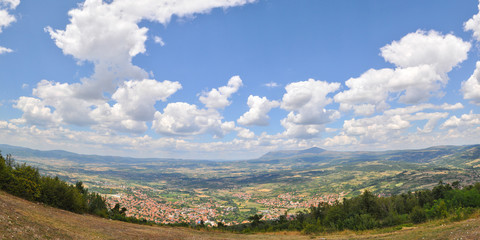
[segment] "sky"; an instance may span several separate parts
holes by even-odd
[[[45,150],[59,149],[85,154],[190,159],[220,159],[227,160],[256,158],[270,151],[316,147],[339,151],[411,149],[443,145],[480,144],[480,2],[476,0],[406,0],[402,1],[384,0],[274,0],[89,0],[45,1],[0,0],[0,143]]]

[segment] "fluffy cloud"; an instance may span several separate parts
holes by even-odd
[[[143,70],[131,63],[131,58],[140,53],[144,53],[146,51],[144,44],[147,38],[146,34],[148,29],[139,27],[136,21],[128,17],[124,16],[109,4],[105,3],[101,0],[86,0],[78,9],[74,9],[69,12],[70,21],[65,30],[54,30],[48,26],[46,29],[54,40],[56,45],[61,48],[64,54],[71,55],[75,58],[81,61],[92,61],[95,65],[95,73],[89,78],[82,79],[82,84],[77,84],[78,94],[85,98],[93,98],[102,99],[104,91],[113,92],[119,82],[131,79],[141,79],[145,78],[149,75]]]
[[[71,124],[83,126],[91,124],[95,121],[89,117],[90,107],[97,103],[101,103],[99,101],[93,102],[84,100],[76,97],[75,94],[75,87],[66,83],[57,83],[45,80],[43,80],[37,84],[37,87],[33,91],[33,95],[42,100],[42,104],[53,107],[57,116],[61,119],[57,120],[67,124]],[[26,122],[32,124],[31,120]]]
[[[358,78],[351,78],[344,83],[350,89],[339,93],[334,98],[336,102],[340,102],[340,110],[345,111],[355,108],[355,115],[370,115],[376,111],[384,110],[388,108],[386,101],[388,97],[388,90],[386,86],[388,84],[388,80],[392,78],[394,74],[394,70],[390,69],[382,69],[380,70],[370,69]]]
[[[191,17],[196,14],[207,13],[214,8],[225,8],[238,6],[253,2],[252,0],[223,0],[181,1],[165,0],[161,1],[145,0],[134,1],[118,0],[111,1],[87,0],[74,9],[69,11],[70,23],[63,29],[44,28],[65,55],[70,55],[80,62],[87,61],[94,63],[94,73],[90,77],[81,79],[81,82],[73,84],[50,82],[43,79],[33,91],[35,98],[29,99],[30,103],[26,104],[24,99],[19,99],[16,107],[25,111],[21,121],[26,124],[35,125],[36,123],[31,115],[41,113],[46,116],[44,120],[69,125],[90,126],[94,129],[103,132],[122,131],[140,133],[148,130],[147,123],[157,116],[155,107],[156,101],[163,101],[181,88],[180,83],[167,81],[161,82],[155,80],[147,79],[149,74],[144,70],[132,63],[132,58],[146,52],[147,28],[138,26],[140,22],[146,20],[167,24],[174,15],[181,17]],[[194,117],[196,126],[200,126],[199,132],[212,132],[220,137],[224,132],[232,131],[235,127],[233,121],[212,126],[202,120],[215,122],[222,117],[216,112],[211,116],[209,111],[185,109],[197,113]],[[215,89],[205,97],[205,102],[218,101],[225,106],[229,104],[228,97],[242,85],[239,77],[232,77],[228,86]],[[19,0],[0,0],[1,4],[10,8],[17,7]],[[176,106],[171,104],[161,119],[178,114],[167,111]],[[172,130],[172,134],[183,128],[177,124]],[[214,108],[219,106],[219,102],[205,104]],[[161,38],[153,39],[161,43]]]
[[[243,85],[241,78],[238,76],[232,76],[228,82],[227,86],[223,86],[217,89],[212,89],[211,91],[202,93],[199,99],[207,108],[222,109],[231,104],[229,99],[233,93],[237,92],[239,88]]]
[[[455,116],[453,116],[444,122],[441,126],[443,128],[459,128],[468,129],[473,126],[478,125],[480,125],[480,114],[474,114],[471,112],[468,114],[464,114],[459,118]]]
[[[433,66],[440,73],[446,73],[463,61],[467,59],[467,54],[471,46],[471,44],[451,34],[443,35],[435,31],[424,32],[420,30],[414,33],[410,33],[405,36],[399,41],[393,41],[392,43],[381,48],[381,54],[385,60],[394,64],[399,67],[404,68],[426,65]]]
[[[369,140],[383,141],[391,137],[390,133],[397,130],[401,130],[410,127],[410,122],[404,119],[402,116],[398,115],[391,116],[385,115],[377,116],[370,118],[357,119],[345,120],[343,128],[346,134],[352,136],[361,136]]]
[[[123,112],[125,112],[131,119],[141,121],[152,121],[156,110],[154,104],[158,101],[166,101],[166,99],[177,91],[182,87],[180,83],[168,81],[159,82],[155,80],[147,79],[140,81],[128,81],[118,88],[112,96],[112,99],[116,100]]]
[[[249,129],[237,127],[236,130],[238,132],[237,135],[238,137],[246,139],[251,139],[255,137],[255,134],[251,131]]]
[[[193,2],[186,0],[142,0],[138,0],[134,2],[127,0],[115,0],[110,6],[118,11],[122,11],[123,14],[137,20],[141,18],[166,24],[169,22],[173,15],[175,15],[181,18],[186,17],[190,17],[196,14],[208,13],[211,9],[218,8],[226,8],[244,5],[250,3],[255,2],[255,0],[201,0]]]
[[[3,6],[11,9],[15,9],[20,3],[20,0],[0,0],[0,6]]]
[[[148,30],[147,28],[141,28],[136,24],[142,17],[129,16],[121,13],[119,8],[114,7],[115,1],[111,3],[105,3],[101,0],[87,0],[82,4],[80,8],[71,10],[69,13],[71,23],[67,25],[66,30],[54,30],[48,27],[47,30],[55,41],[56,45],[63,50],[64,54],[69,54],[80,60],[86,60],[94,62],[107,61],[114,63],[121,61],[127,61],[137,54],[146,52],[144,44],[147,38],[146,34]],[[138,2],[132,2],[133,5]]]
[[[286,137],[291,137],[301,139],[306,139],[313,138],[319,136],[319,134],[325,130],[325,129],[324,125],[316,124],[296,124],[293,122],[293,118],[290,113],[287,118],[281,120],[281,125],[285,128],[285,132],[282,134]]]
[[[344,111],[353,109],[356,115],[370,115],[378,111],[383,111],[389,107],[388,101],[397,98],[399,102],[410,104],[416,104],[428,100],[431,96],[435,94],[447,83],[448,79],[447,73],[454,67],[467,58],[467,54],[472,45],[450,34],[444,35],[434,31],[427,32],[417,31],[418,32],[408,34],[399,41],[395,41],[381,48],[381,54],[387,61],[396,65],[397,69],[370,69],[358,78],[352,78],[344,82],[349,89],[339,93],[334,97],[335,101],[340,103],[340,109]],[[392,97],[393,93],[398,97]]]
[[[282,99],[281,108],[291,111],[289,114],[289,121],[298,124],[324,124],[338,117],[338,112],[331,110],[326,110],[325,106],[331,103],[332,99],[326,96],[330,93],[337,91],[340,85],[339,83],[330,83],[323,81],[310,79],[307,81],[303,81],[291,83],[285,87],[286,91]]]
[[[4,9],[0,9],[0,33],[1,33],[3,28],[7,27],[12,23],[16,21],[16,18],[14,16],[10,15],[8,11]]]
[[[341,140],[347,142],[371,145],[389,143],[392,139],[396,139],[400,141],[405,138],[405,134],[413,131],[409,131],[413,126],[417,125],[417,135],[422,134],[430,134],[438,125],[441,119],[447,118],[449,114],[446,112],[426,112],[433,110],[451,110],[463,108],[463,105],[459,104],[452,105],[446,104],[441,105],[425,104],[421,104],[402,108],[398,108],[385,111],[383,114],[368,118],[345,120],[342,133],[338,136],[345,136],[337,139],[333,138],[329,139],[327,143],[332,144]],[[424,123],[423,127],[420,127],[423,121]],[[350,138],[355,137],[356,141]]]
[[[476,68],[470,78],[466,81],[462,82],[462,86],[461,90],[463,93],[464,99],[468,99],[472,101],[471,102],[475,104],[480,105],[480,62],[479,60],[476,64]]]
[[[270,101],[265,97],[260,98],[259,96],[255,96],[249,95],[247,103],[250,108],[249,111],[242,115],[237,121],[240,125],[256,125],[265,126],[269,124],[269,118],[267,114],[271,109],[279,106],[281,104],[277,101]]]
[[[7,27],[12,23],[16,21],[16,18],[12,15],[10,14],[8,10],[12,10],[16,8],[20,3],[20,0],[0,0],[0,33],[4,30],[2,29]],[[13,51],[11,49],[0,46],[0,55],[5,53],[9,53]]]
[[[340,83],[330,83],[323,81],[311,79],[307,81],[303,81],[291,83],[285,87],[286,91],[282,99],[281,108],[290,111],[286,118],[281,120],[281,123],[286,129],[285,133],[287,136],[304,138],[317,136],[323,129],[323,125],[339,118],[339,112],[335,110],[328,110],[324,108],[333,101],[331,98],[327,97],[328,94],[337,91],[340,86]]]
[[[20,97],[15,103],[14,107],[23,111],[22,118],[15,121],[18,123],[23,123],[28,122],[35,125],[44,126],[50,126],[59,123],[59,118],[53,114],[50,108],[46,107],[44,103],[39,99],[34,98],[30,97]]]
[[[96,124],[92,128],[102,132],[109,133],[117,131],[135,133],[139,134],[145,132],[148,128],[144,121],[139,121],[131,119],[123,110],[120,104],[116,104],[111,106],[107,103],[99,105],[93,110],[89,113],[89,117],[95,120]]]
[[[14,51],[13,50],[8,48],[2,47],[0,45],[0,55],[5,53],[9,53]]]
[[[103,0],[86,0],[80,7],[69,11],[70,21],[65,30],[54,30],[48,27],[47,30],[55,41],[58,47],[62,49],[65,54],[69,54],[80,60],[98,61],[105,60],[114,62],[126,60],[138,54],[146,52],[145,45],[147,28],[138,26],[138,23],[144,19],[159,22],[166,25],[174,15],[181,17],[191,16],[195,14],[209,12],[211,9],[220,7],[225,8],[238,6],[253,2],[252,0],[204,0],[192,2],[188,1],[166,0],[157,1],[155,0],[139,0],[135,1],[123,0],[117,0],[104,2]],[[117,44],[110,44],[113,42]]]
[[[338,136],[333,136],[335,137],[325,139],[325,141],[324,145],[327,146],[342,146],[355,144],[359,141],[354,137],[343,135],[336,135]]]
[[[89,78],[82,80],[81,91],[83,97],[102,98],[103,90],[112,93],[118,83],[127,80],[136,80],[147,78],[148,74],[142,69],[132,64],[133,57],[146,51],[145,45],[148,29],[138,25],[143,19],[167,24],[174,15],[181,17],[189,17],[199,13],[206,13],[215,8],[225,8],[243,5],[254,1],[251,0],[204,0],[192,2],[188,1],[164,0],[160,1],[152,0],[140,0],[136,1],[122,0],[107,1],[99,0],[86,0],[79,8],[69,11],[70,22],[64,30],[55,30],[50,27],[45,29],[50,35],[58,47],[67,55],[71,55],[76,59],[82,61],[92,61],[95,65],[95,74]]]
[[[126,132],[141,133],[147,130],[146,121],[152,121],[156,110],[154,106],[157,101],[164,101],[170,96],[180,89],[181,85],[177,82],[166,81],[160,82],[150,79],[145,79],[141,81],[128,81],[119,87],[112,96],[112,100],[117,101],[111,107],[106,99],[85,99],[77,95],[78,84],[59,83],[43,80],[33,90],[33,95],[39,98],[29,98],[29,104],[24,103],[26,100],[21,98],[15,106],[25,112],[22,118],[23,123],[33,125],[45,125],[40,123],[30,116],[41,113],[46,116],[40,119],[48,119],[52,122],[69,125],[90,126],[103,132],[120,131]],[[51,116],[48,114],[52,111]]]
[[[464,27],[465,31],[472,31],[473,33],[473,35],[477,41],[480,41],[480,3],[479,1],[478,10],[479,8],[479,13],[475,15],[470,19],[466,22],[464,23]]]
[[[39,98],[20,98],[15,106],[25,112],[21,122],[34,125],[39,122],[30,116],[39,115],[40,122],[50,122],[88,126],[101,131],[126,131],[140,133],[147,130],[146,122],[155,119],[154,127],[159,132],[182,135],[190,127],[192,134],[208,132],[220,137],[227,132],[235,130],[235,124],[231,122],[221,122],[222,116],[215,110],[197,109],[193,104],[182,110],[176,109],[181,103],[168,105],[162,114],[157,112],[154,106],[157,101],[163,101],[182,87],[179,82],[161,81],[146,79],[148,75],[144,70],[132,64],[132,57],[146,52],[145,44],[148,28],[137,25],[142,21],[147,20],[167,24],[174,15],[181,18],[209,12],[213,8],[225,8],[243,5],[255,1],[249,0],[226,0],[182,1],[165,0],[161,1],[145,0],[134,1],[118,0],[110,1],[88,0],[69,12],[70,22],[64,30],[59,29],[55,30],[48,26],[46,30],[64,54],[73,56],[77,61],[91,61],[94,65],[94,75],[72,84],[41,81],[33,91],[33,95]],[[243,84],[239,76],[233,76],[227,85],[204,94],[199,98],[209,108],[223,108],[230,104],[229,97]],[[0,27],[10,24],[15,19],[5,11],[0,14]],[[0,0],[2,5],[13,9],[19,4],[18,0]],[[170,125],[166,122],[173,117],[179,121]],[[243,130],[241,136],[252,136],[249,132]],[[105,97],[104,92],[111,93],[111,99]],[[161,39],[157,37],[154,41],[162,43]],[[186,112],[193,114],[184,118]],[[194,121],[190,126],[189,120]]]
[[[221,137],[235,128],[235,124],[232,122],[222,122],[223,117],[214,109],[198,109],[197,106],[182,102],[178,102],[174,103],[169,103],[165,108],[162,113],[156,111],[152,127],[157,133],[165,135],[186,136],[197,135],[206,133],[210,133],[217,137]]]
[[[165,136],[161,138],[155,138],[145,135],[134,136],[128,135],[105,134],[100,132],[73,130],[59,126],[54,126],[47,128],[38,128],[35,126],[22,126],[6,121],[0,121],[0,142],[7,139],[9,144],[17,145],[32,146],[39,149],[51,149],[52,145],[56,148],[72,151],[78,151],[78,149],[89,149],[89,154],[116,155],[128,155],[142,157],[164,157],[183,158],[206,159],[249,159],[258,157],[266,152],[278,149],[292,149],[305,148],[313,144],[302,140],[285,139],[274,136],[264,134],[254,138],[254,134],[247,129],[236,127],[235,129],[238,133],[239,138],[228,141],[216,141],[212,142],[194,141],[189,141],[183,138],[174,138]]]

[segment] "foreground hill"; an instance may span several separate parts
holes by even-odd
[[[89,215],[81,215],[31,202],[21,199],[1,191],[0,192],[0,239],[293,239],[307,239],[306,236],[279,236],[266,235],[259,238],[255,235],[242,235],[226,233],[215,233],[204,231],[196,231],[191,229],[178,227],[165,227],[142,225],[123,222],[105,219]]]
[[[80,215],[34,203],[0,192],[0,239],[480,239],[480,219],[478,215],[470,220],[452,223],[445,221],[435,221],[412,227],[406,227],[400,230],[389,229],[377,230],[356,233],[350,232],[344,232],[320,236],[307,236],[296,233],[263,234],[245,235],[204,231],[196,231],[191,229],[174,227],[164,227],[140,225],[108,220],[88,215]]]

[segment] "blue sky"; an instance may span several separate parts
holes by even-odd
[[[219,159],[243,159],[257,157],[269,151],[289,149],[301,149],[315,146],[333,150],[378,150],[426,147],[447,144],[477,144],[480,133],[480,66],[479,59],[480,25],[479,2],[475,0],[380,1],[314,1],[216,0],[181,1],[177,0],[43,1],[0,0],[0,142],[39,149],[62,149],[80,153],[156,157]]]

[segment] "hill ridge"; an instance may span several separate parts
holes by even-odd
[[[340,154],[351,155],[379,155],[398,154],[407,152],[410,153],[426,151],[439,150],[452,151],[470,148],[480,148],[480,144],[468,145],[446,145],[432,146],[427,148],[415,149],[386,150],[380,151],[332,151],[316,147],[298,150],[282,150],[269,152],[263,155],[258,158],[242,160],[229,160],[225,161],[217,160],[188,159],[174,158],[143,158],[119,156],[87,154],[82,154],[61,150],[41,150],[24,147],[20,147],[6,144],[0,144],[0,151],[4,154],[11,154],[15,156],[26,157],[40,157],[60,159],[65,158],[70,158],[83,161],[99,161],[122,162],[127,162],[131,161],[138,162],[174,161],[195,162],[203,161],[204,162],[228,162],[253,161],[271,159],[279,159],[301,157],[307,155],[320,155],[331,156]]]

